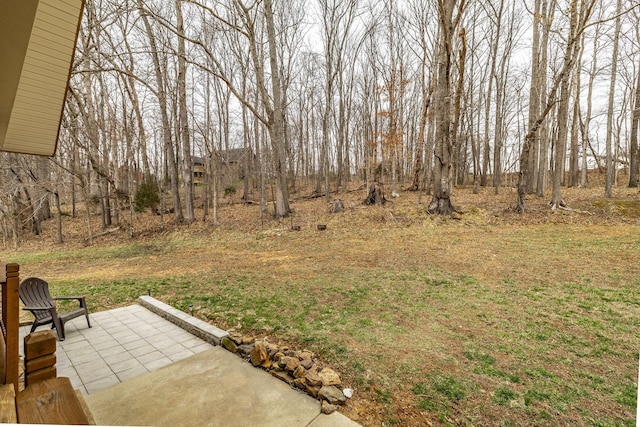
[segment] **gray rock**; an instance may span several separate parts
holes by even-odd
[[[339,213],[344,212],[344,205],[341,199],[335,199],[332,204],[330,211],[332,213]]]
[[[237,351],[244,357],[248,357],[253,349],[254,347],[254,345],[250,344],[244,344],[237,347]]]
[[[300,360],[308,359],[312,359],[314,356],[315,355],[311,352],[307,350],[303,350],[303,351],[299,353],[298,358],[299,356]]]
[[[342,405],[346,403],[346,398],[340,389],[334,386],[323,386],[318,393],[318,397],[322,398],[331,404],[338,404]]]
[[[305,374],[305,379],[308,385],[311,386],[321,386],[322,384],[322,380],[315,369],[312,369]]]
[[[305,369],[307,370],[311,369],[314,363],[312,359],[302,359],[300,362],[301,366]]]
[[[338,407],[339,406],[331,404],[324,400],[323,399],[321,406],[321,412],[324,414],[328,415],[336,411],[337,411]]]

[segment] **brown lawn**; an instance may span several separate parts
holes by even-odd
[[[395,425],[562,425],[613,426],[634,424],[640,331],[640,266],[640,199],[637,190],[617,188],[613,200],[602,200],[603,189],[563,189],[564,198],[573,211],[550,212],[545,200],[530,197],[528,214],[514,214],[514,189],[503,188],[497,197],[489,188],[474,196],[470,188],[458,188],[452,200],[459,211],[452,220],[424,214],[426,196],[405,192],[382,207],[364,207],[365,190],[339,194],[347,209],[343,214],[330,214],[327,200],[301,198],[293,202],[294,215],[285,221],[260,220],[258,206],[223,202],[218,228],[208,221],[178,226],[149,214],[137,214],[132,225],[98,237],[88,246],[85,219],[64,217],[65,244],[55,245],[55,221],[45,223],[45,235],[24,241],[18,250],[3,250],[2,260],[21,263],[22,276],[40,276],[51,282],[57,292],[86,292],[94,311],[132,303],[138,295],[151,291],[154,297],[183,309],[192,306],[194,314],[218,326],[312,350],[343,375],[343,383],[356,391],[353,399],[340,411],[366,426]],[[317,223],[327,224],[327,231],[316,231]],[[301,231],[290,231],[291,225],[300,225]],[[101,232],[95,216],[93,229]]]

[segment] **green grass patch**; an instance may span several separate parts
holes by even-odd
[[[375,391],[377,397],[377,401],[381,403],[387,404],[391,404],[393,400],[392,399],[392,395],[390,391],[377,388],[373,391]]]
[[[494,392],[493,397],[493,401],[497,404],[503,406],[512,406],[514,401],[519,397],[518,393],[512,390],[505,387],[500,387]]]
[[[447,376],[438,376],[432,380],[431,386],[434,390],[442,395],[452,402],[460,401],[465,398],[467,393],[464,385],[457,380],[452,376],[445,375]]]

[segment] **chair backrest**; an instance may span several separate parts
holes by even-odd
[[[54,302],[49,292],[49,287],[47,282],[42,279],[34,277],[31,277],[24,280],[20,283],[19,292],[20,298],[24,305],[30,307],[36,307],[49,308],[54,306]],[[34,316],[39,320],[43,318],[49,317],[49,313],[46,311],[34,311]]]

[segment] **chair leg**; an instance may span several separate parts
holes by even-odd
[[[91,328],[91,326],[88,313],[84,316],[86,316],[87,323],[89,328]]]
[[[57,316],[53,318],[53,322],[52,327],[55,327],[59,341],[65,341],[65,337],[64,324]]]

